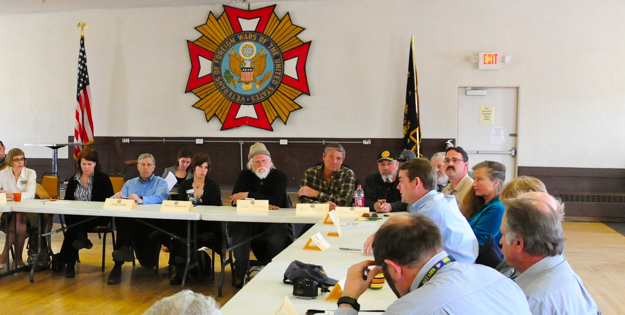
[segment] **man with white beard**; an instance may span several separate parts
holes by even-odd
[[[233,189],[233,193],[230,199],[232,205],[236,205],[237,201],[249,198],[260,200],[269,200],[270,209],[285,208],[291,208],[291,203],[286,192],[287,184],[287,174],[275,168],[271,160],[271,156],[265,145],[261,143],[256,143],[250,147],[248,167],[239,174]],[[229,233],[234,245],[240,243],[254,235],[267,231],[262,237],[247,243],[234,249],[235,261],[235,286],[239,287],[243,286],[243,280],[248,268],[250,252],[250,247],[254,252],[254,254],[261,265],[265,265],[293,241],[292,224],[278,223],[274,224],[258,223],[244,223],[229,223]]]
[[[437,173],[437,191],[440,192],[447,186],[449,182],[449,178],[445,172],[445,152],[437,152],[432,156],[431,160],[432,164],[436,167]]]
[[[402,202],[400,193],[397,187],[399,182],[398,177],[398,172],[399,164],[397,156],[394,151],[384,150],[378,156],[377,165],[379,171],[371,173],[367,176],[364,188],[365,198],[365,206],[370,208],[371,211],[383,213],[403,211],[407,211],[407,203]]]

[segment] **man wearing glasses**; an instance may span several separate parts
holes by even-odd
[[[452,147],[446,149],[444,162],[445,164],[445,172],[449,178],[450,183],[441,191],[445,195],[451,195],[455,197],[459,204],[460,209],[463,209],[462,204],[465,196],[471,189],[473,181],[468,175],[468,155],[464,149],[460,147]]]

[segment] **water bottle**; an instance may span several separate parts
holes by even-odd
[[[364,207],[365,205],[365,197],[364,192],[360,184],[358,187],[354,192],[354,206],[357,207]]]

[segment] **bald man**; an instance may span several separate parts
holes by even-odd
[[[515,280],[524,292],[527,298],[532,314],[598,314],[598,307],[584,286],[581,279],[573,270],[563,255],[564,245],[564,233],[562,225],[563,213],[561,204],[551,196],[545,193],[536,192],[522,194],[517,198],[509,199],[505,202],[506,209],[501,226],[502,240],[501,238],[502,252],[507,262],[521,273]]]

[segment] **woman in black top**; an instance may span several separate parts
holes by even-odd
[[[194,206],[201,205],[223,206],[223,201],[221,197],[221,192],[219,184],[215,181],[207,177],[211,167],[211,162],[209,156],[203,153],[198,153],[193,156],[191,163],[191,169],[193,172],[193,178],[183,181],[179,184],[180,188],[177,199],[183,201],[191,201]],[[186,251],[183,245],[177,241],[173,241],[170,256],[170,265],[175,265],[177,271],[175,277],[170,280],[170,284],[181,284],[186,260]],[[216,244],[220,244],[221,236],[221,222],[201,221],[197,223],[198,233],[211,232],[214,234]],[[177,234],[181,236],[186,235],[186,224],[177,221]],[[195,254],[190,258],[195,262]]]
[[[84,148],[78,156],[78,173],[69,180],[64,200],[94,201],[105,201],[105,199],[111,197],[114,193],[112,184],[108,175],[102,173],[97,152],[88,148]],[[93,246],[87,237],[87,231],[97,226],[107,226],[110,222],[110,217],[93,217],[94,219],[69,228],[66,231],[60,254],[61,261],[67,264],[66,271],[66,278],[75,278],[75,266],[78,256],[78,250],[85,248],[89,249]],[[90,218],[85,216],[65,215],[65,223],[70,226]]]

